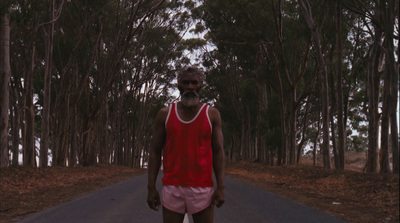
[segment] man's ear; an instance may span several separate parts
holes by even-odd
[[[183,90],[179,85],[180,84],[177,84],[177,89],[179,90],[180,94]]]

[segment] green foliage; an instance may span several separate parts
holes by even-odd
[[[238,92],[245,101],[244,103],[250,107],[251,105],[252,109],[253,110],[254,110],[257,103],[257,87],[256,89],[257,84],[256,80],[254,78],[250,78],[246,77],[240,84],[239,87]]]
[[[0,16],[3,16],[5,14],[9,14],[10,12],[10,7],[11,7],[18,1],[14,0],[3,0],[5,1],[0,1]]]
[[[165,1],[159,5],[160,1],[105,1],[78,1],[65,1],[60,15],[54,23],[54,38],[51,77],[52,81],[51,92],[51,141],[57,141],[55,151],[69,149],[72,143],[69,130],[74,126],[79,141],[78,150],[80,160],[89,154],[95,155],[100,149],[93,146],[106,143],[100,154],[112,153],[121,154],[122,150],[132,152],[134,148],[123,148],[120,142],[132,145],[142,143],[141,151],[148,145],[154,119],[159,109],[172,99],[170,91],[176,70],[190,62],[186,52],[195,50],[205,45],[205,41],[200,39],[182,40],[182,36],[193,22],[189,11],[196,6],[195,1]],[[1,1],[1,11],[10,8],[10,18],[12,26],[11,49],[12,88],[22,93],[20,100],[24,98],[23,80],[33,66],[34,72],[34,93],[38,98],[35,109],[37,127],[36,132],[40,136],[41,112],[43,105],[44,68],[47,61],[46,55],[49,23],[49,4],[45,1]],[[134,157],[127,153],[126,161]],[[62,1],[55,1],[57,7]],[[128,135],[127,130],[135,136]],[[113,144],[116,148],[109,148]],[[23,104],[22,100],[17,102]]]
[[[186,65],[198,63],[205,69],[206,79],[201,98],[219,109],[222,116],[224,132],[228,137],[248,137],[247,142],[254,142],[256,133],[265,138],[269,148],[281,147],[282,139],[281,112],[286,112],[282,116],[288,120],[292,101],[298,104],[297,129],[299,133],[306,116],[305,132],[307,136],[317,136],[316,125],[320,118],[320,104],[318,79],[315,75],[318,68],[310,32],[299,10],[297,1],[232,0],[208,1],[164,1],[160,6],[156,0],[141,1],[109,0],[91,1],[65,1],[60,16],[54,24],[54,32],[51,104],[53,137],[64,134],[70,127],[63,127],[75,122],[79,137],[93,135],[92,143],[99,143],[101,139],[100,133],[111,136],[109,145],[121,141],[133,143],[135,137],[140,139],[144,150],[148,146],[149,132],[158,110],[174,99],[170,94],[177,70]],[[372,12],[362,12],[355,1],[341,1],[342,12],[343,82],[348,132],[348,147],[356,152],[366,150],[368,119],[367,121],[368,102],[366,86],[367,68],[373,29],[366,30],[369,20],[363,16]],[[29,74],[33,63],[34,75],[34,95],[38,96],[35,111],[38,132],[40,132],[46,47],[49,17],[49,4],[45,1],[0,1],[0,15],[9,12],[12,27],[11,38],[11,87],[21,94],[17,105],[23,105],[24,89],[23,83],[25,76]],[[336,1],[310,1],[314,19],[320,28],[322,48],[331,75],[335,80],[337,68],[335,60],[336,34]],[[110,129],[103,130],[99,127],[104,121],[106,126],[127,125],[124,130]],[[187,32],[194,34],[197,38],[182,39]],[[295,81],[297,85],[295,100],[291,99]],[[127,137],[124,133],[128,128],[135,136]],[[304,108],[306,99],[311,101],[308,110]],[[375,1],[367,1],[365,7],[371,7]],[[68,146],[72,143],[67,139],[63,144]],[[35,53],[32,61],[33,49]]]
[[[269,124],[265,127],[267,128],[271,128],[275,129],[280,128],[281,123],[280,122],[280,110],[279,108],[280,104],[279,99],[279,95],[275,94],[272,94],[269,101],[268,100],[268,108],[264,116],[266,121],[264,122]]]
[[[203,64],[208,70],[207,82],[211,93],[216,99],[216,103],[226,116],[225,121],[239,123],[244,120],[251,120],[252,129],[261,131],[268,139],[269,143],[276,145],[271,139],[281,139],[278,133],[281,128],[280,117],[281,102],[286,110],[285,119],[289,118],[292,100],[293,84],[303,71],[304,75],[298,81],[295,101],[299,104],[297,126],[299,131],[303,126],[303,119],[307,117],[305,132],[307,136],[317,137],[315,126],[320,117],[320,107],[318,77],[314,76],[319,71],[313,45],[311,45],[311,33],[298,9],[298,3],[294,1],[223,1],[206,1],[194,10],[193,14],[202,19],[193,29],[194,33],[207,32],[204,38],[215,46],[215,50],[206,54],[203,59]],[[349,2],[342,4],[342,33],[343,77],[344,99],[347,104],[346,117],[351,129],[358,133],[357,138],[350,135],[347,141],[351,144],[354,139],[354,148],[363,148],[356,140],[367,141],[365,130],[367,125],[366,114],[366,106],[367,100],[365,86],[366,76],[367,54],[371,40],[361,27],[353,27],[362,23],[359,16],[345,7]],[[321,2],[310,1],[315,22],[319,24],[323,54],[327,55],[325,59],[335,82],[337,68],[335,63],[336,31],[336,2],[325,1]],[[267,103],[261,101],[258,87],[258,83],[266,83],[269,89]],[[303,106],[306,98],[312,101],[307,114]],[[282,88],[282,103],[277,95],[280,83]],[[282,14],[279,18],[279,3],[282,3]],[[236,115],[232,114],[233,106],[237,106]],[[266,104],[268,109],[263,112],[260,108]],[[249,111],[250,118],[246,117],[246,111]],[[256,117],[261,117],[261,121],[257,121]],[[288,78],[292,81],[289,85]]]
[[[186,48],[188,50],[191,52],[193,52],[195,50],[205,46],[207,44],[206,40],[199,38],[188,38],[190,39],[186,39],[182,40],[182,43]]]
[[[280,148],[282,147],[282,142],[281,137],[282,139],[281,129],[279,128],[269,128],[266,133],[265,136],[266,142],[271,149]]]
[[[364,139],[366,138],[361,136],[355,135],[350,137],[350,142],[348,144],[349,151],[362,152],[367,151],[368,147],[367,140]]]

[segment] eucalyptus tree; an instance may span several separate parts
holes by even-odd
[[[389,124],[391,128],[391,140],[393,155],[393,168],[394,172],[398,172],[398,149],[399,145],[398,138],[397,120],[395,114],[398,89],[397,82],[399,73],[396,68],[396,63],[394,55],[394,43],[395,9],[398,11],[398,3],[377,0],[372,2],[372,7],[371,11],[365,11],[365,17],[370,18],[371,23],[366,24],[372,32],[370,34],[373,38],[373,42],[369,54],[370,62],[368,68],[369,112],[369,134],[368,161],[366,170],[369,172],[377,172],[380,166],[381,172],[389,172]],[[384,85],[381,130],[381,149],[380,153],[381,157],[378,156],[378,148],[377,144],[378,138],[378,130],[376,126],[379,126],[379,121],[377,111],[380,95],[379,88],[382,74],[384,77]],[[397,22],[398,20],[398,12],[397,14]]]
[[[12,165],[14,166],[18,165],[19,159],[19,153],[20,135],[21,123],[23,122],[22,118],[23,114],[22,109],[23,111],[22,88],[22,84],[19,78],[21,72],[15,72],[14,65],[17,63],[10,63],[10,69],[11,73],[10,82],[10,93],[9,97],[10,103],[8,108],[9,108],[11,118],[10,127],[10,136],[12,139],[11,151],[12,153]],[[13,47],[13,39],[10,32],[10,48]],[[15,49],[10,52],[10,60],[13,60],[13,52],[17,51]],[[9,15],[13,16],[16,13],[10,13]],[[1,8],[3,10],[6,8]],[[15,28],[13,30],[15,33]],[[9,9],[9,6],[6,7]],[[4,7],[4,5],[0,6]],[[3,148],[6,149],[6,147]]]
[[[370,1],[345,1],[340,3],[347,9],[357,17],[358,22],[354,29],[358,29],[365,33],[365,38],[368,42],[368,51],[363,53],[366,59],[367,86],[366,85],[368,104],[367,103],[368,127],[368,161],[365,169],[369,172],[378,172],[380,167],[382,172],[389,172],[389,148],[391,143],[393,158],[393,171],[398,173],[398,139],[397,118],[395,114],[398,89],[398,69],[394,69],[398,63],[395,59],[394,53],[395,51],[394,40],[396,31],[398,34],[398,25],[395,24],[398,19],[398,14],[399,6],[397,1],[372,0]],[[381,129],[381,147],[379,153],[379,125]],[[391,135],[389,144],[389,127]],[[380,107],[382,107],[382,112],[380,115]]]
[[[40,75],[43,67],[42,58],[39,58],[39,50],[43,48],[42,42],[40,36],[39,29],[45,21],[43,19],[43,2],[17,1],[11,3],[10,10],[10,23],[12,28],[10,36],[11,60],[11,89],[13,93],[13,105],[9,108],[13,108],[12,112],[15,116],[19,116],[21,120],[20,125],[13,121],[13,133],[12,138],[20,138],[19,128],[21,131],[21,136],[23,155],[23,165],[32,166],[36,166],[36,157],[37,153],[35,145],[35,137],[37,137],[38,127],[35,118],[38,112],[34,97],[37,93]],[[13,140],[14,143],[19,143],[19,140]],[[17,150],[12,153],[16,155]],[[13,145],[13,147],[18,147],[18,145]]]
[[[53,67],[53,53],[54,31],[55,22],[57,21],[61,14],[64,3],[64,0],[60,2],[56,2],[55,0],[49,0],[48,17],[48,21],[43,24],[42,29],[45,49],[45,53],[44,61],[45,65],[44,69],[43,88],[43,104],[41,124],[40,150],[39,163],[39,167],[48,167],[48,154],[49,142],[50,120],[51,96],[51,83]]]
[[[13,164],[17,163],[19,154],[18,147],[19,147],[20,129],[22,130],[23,164],[25,165],[36,166],[36,157],[38,154],[36,150],[36,138],[42,138],[41,143],[42,147],[41,152],[45,154],[40,156],[40,166],[47,166],[47,155],[49,124],[50,98],[51,64],[52,58],[51,54],[52,48],[53,28],[56,17],[47,15],[55,13],[53,1],[48,8],[45,1],[38,1],[34,2],[24,1],[16,1],[11,3],[10,11],[12,28],[10,44],[13,50],[11,55],[12,61],[11,67],[12,71],[11,85],[12,99],[13,104],[10,107],[10,112],[13,116],[12,125],[12,138],[13,156]],[[43,94],[45,95],[45,103],[37,104]],[[36,121],[40,111],[44,121]],[[42,81],[42,76],[44,72],[45,82]],[[43,83],[45,87],[44,91],[40,91],[43,89]],[[41,131],[42,137],[39,136]],[[20,116],[22,120],[18,120]]]
[[[385,38],[383,42],[386,68],[385,69],[385,91],[387,91],[385,94],[387,98],[384,102],[388,109],[382,113],[387,113],[391,136],[387,138],[381,138],[381,144],[387,141],[388,148],[391,143],[393,162],[393,173],[399,173],[399,131],[397,123],[396,110],[398,102],[399,82],[399,58],[395,59],[395,48],[394,43],[395,33],[399,34],[399,2],[390,1],[385,4],[385,2],[380,2],[380,9],[382,12],[380,16],[381,23],[385,32]],[[390,172],[389,161],[389,149],[382,147],[382,151],[381,172]],[[382,136],[383,137],[383,131],[389,131],[389,127],[384,130],[382,126]],[[394,29],[395,25],[397,28],[396,32]],[[397,52],[399,50],[397,45]],[[397,43],[399,39],[397,37]]]
[[[171,86],[176,70],[183,66],[188,59],[185,57],[184,50],[192,48],[191,41],[181,39],[183,34],[187,31],[190,23],[190,18],[186,7],[191,7],[187,0],[184,5],[183,2],[172,1],[161,5],[157,14],[153,15],[151,20],[147,21],[137,37],[126,57],[126,62],[124,66],[124,73],[127,71],[126,75],[121,74],[120,81],[125,81],[129,87],[121,92],[115,91],[115,95],[121,94],[113,101],[118,103],[122,110],[118,111],[114,109],[116,117],[121,117],[122,125],[120,125],[124,131],[118,133],[118,138],[123,139],[120,148],[118,161],[114,160],[114,162],[127,162],[123,160],[129,160],[128,165],[139,166],[141,161],[147,158],[149,144],[151,139],[152,125],[155,115],[156,110],[169,100],[168,90]],[[130,103],[122,103],[121,100],[129,100]],[[125,115],[123,111],[125,111],[130,115]],[[133,145],[130,148],[126,143]],[[118,121],[112,123],[117,125]]]
[[[225,120],[228,125],[235,125],[235,128],[231,128],[231,148],[230,157],[233,159],[243,158],[244,159],[255,159],[257,143],[254,137],[257,123],[255,122],[257,115],[257,87],[262,87],[256,85],[257,75],[254,68],[257,51],[257,42],[259,38],[260,32],[254,33],[255,27],[246,28],[250,21],[246,19],[247,11],[239,11],[240,4],[237,2],[230,2],[220,1],[216,2],[208,1],[204,1],[202,6],[198,9],[201,11],[201,17],[204,21],[204,26],[199,26],[208,31],[206,38],[215,45],[217,49],[205,55],[207,60],[204,64],[210,71],[207,76],[207,83],[212,84],[212,89],[218,92],[217,104],[220,108],[226,117],[232,117],[232,120]],[[257,26],[261,24],[257,19]]]
[[[344,104],[343,75],[343,42],[343,35],[344,31],[342,19],[342,8],[338,1],[336,2],[335,13],[335,29],[336,33],[335,38],[335,42],[336,62],[333,62],[337,68],[336,70],[337,80],[337,107],[337,116],[338,136],[338,140],[339,144],[337,148],[337,154],[338,158],[335,159],[335,164],[337,169],[345,169],[345,158],[344,154],[346,149],[346,143],[347,139],[345,117],[346,112]]]
[[[312,37],[315,49],[316,57],[317,62],[318,60],[318,72],[320,81],[321,97],[322,123],[323,121],[323,149],[322,147],[323,154],[324,168],[330,168],[330,156],[329,121],[329,106],[328,83],[328,73],[326,65],[322,51],[320,31],[320,27],[318,27],[314,18],[310,4],[307,0],[299,0],[299,7],[302,12],[308,26],[312,33]]]
[[[287,127],[282,127],[288,129],[288,140],[289,154],[288,163],[295,164],[296,150],[299,130],[301,127],[297,126],[298,120],[298,112],[304,101],[314,90],[315,72],[312,71],[313,64],[310,60],[310,50],[312,47],[309,34],[303,31],[305,27],[296,18],[297,14],[296,5],[290,2],[278,1],[277,6],[273,5],[275,14],[274,19],[276,30],[276,44],[279,48],[275,50],[279,56],[273,59],[275,62],[279,60],[280,65],[275,65],[281,67],[281,72],[290,91],[290,95],[286,95],[289,107],[288,112],[289,122],[287,123]],[[286,36],[296,36],[298,41],[288,41]],[[302,143],[298,147],[301,150]],[[271,55],[275,57],[275,53]],[[302,126],[305,128],[308,126]]]
[[[250,83],[245,80],[255,80],[253,88],[258,89],[254,95],[258,99],[252,103],[250,98],[246,98],[244,94],[238,91],[230,92],[228,97],[235,97],[243,101],[237,116],[237,120],[228,120],[232,122],[242,121],[243,125],[250,122],[249,134],[245,132],[241,133],[242,139],[246,133],[252,137],[251,141],[257,142],[257,138],[266,137],[266,130],[261,137],[256,131],[270,127],[260,124],[268,119],[265,115],[271,95],[279,94],[279,105],[281,140],[278,151],[278,164],[285,163],[295,163],[296,141],[299,130],[302,126],[298,126],[298,112],[305,99],[312,91],[313,86],[310,81],[314,80],[313,64],[309,63],[310,49],[310,35],[304,31],[304,26],[298,20],[296,5],[288,1],[272,1],[268,3],[264,1],[220,1],[216,2],[208,1],[203,1],[203,16],[205,28],[208,32],[206,36],[217,47],[213,54],[220,54],[214,62],[217,68],[213,75],[218,75],[218,72],[225,72],[229,75],[233,73],[243,73],[238,81],[238,86]],[[253,106],[257,109],[247,117],[245,106],[249,107]],[[245,150],[252,151],[252,145],[241,144]],[[223,55],[230,55],[231,60],[222,62]],[[229,93],[219,88],[215,88],[222,94]],[[224,67],[229,67],[230,72],[226,72]],[[220,80],[227,84],[225,77]],[[290,37],[296,38],[297,41],[292,41]],[[244,159],[253,158],[244,156]],[[230,68],[235,68],[234,72]],[[232,74],[230,78],[235,78]]]
[[[175,59],[180,58],[185,47],[180,34],[186,30],[188,26],[185,19],[189,16],[184,13],[179,13],[184,3],[175,1],[142,1],[133,3],[129,1],[108,1],[92,3],[75,1],[66,5],[64,16],[60,18],[64,25],[63,29],[59,31],[62,38],[57,40],[60,48],[59,62],[55,62],[61,78],[55,82],[60,85],[55,104],[59,126],[55,131],[58,135],[55,140],[63,140],[55,143],[56,149],[60,155],[59,165],[64,165],[66,161],[63,154],[70,154],[71,160],[77,155],[80,164],[91,165],[96,163],[98,157],[100,162],[113,162],[117,164],[137,165],[142,155],[143,143],[148,143],[149,139],[148,131],[140,128],[149,129],[151,124],[148,110],[159,95],[162,90],[157,91],[158,86],[164,87],[171,78],[166,76],[172,74]],[[69,135],[69,128],[76,129],[77,135]],[[74,18],[80,18],[75,26],[69,23]],[[73,138],[76,150],[69,150]],[[63,63],[62,58],[71,58]],[[162,78],[168,81],[161,82]],[[142,147],[138,150],[134,147]]]
[[[0,161],[1,167],[5,167],[9,165],[8,141],[9,105],[9,94],[10,72],[10,55],[9,51],[10,39],[10,32],[9,15],[7,11],[6,12],[2,5],[0,8],[0,71],[0,128]]]
[[[218,58],[221,67],[214,67],[214,69],[209,69],[212,67],[205,66],[208,69],[206,79],[210,93],[212,92],[214,100],[216,101],[215,106],[219,108],[221,114],[224,118],[224,128],[226,131],[226,135],[228,147],[228,159],[233,161],[242,159],[246,152],[245,150],[249,148],[244,145],[245,141],[246,128],[247,128],[246,122],[248,121],[245,109],[246,98],[240,93],[244,93],[239,90],[241,83],[245,81],[245,77],[240,71],[233,55],[226,55],[222,56],[217,54],[212,58],[208,58],[214,60]]]
[[[382,36],[384,32],[381,26],[377,24],[377,20],[374,24],[365,23],[365,25],[370,26],[372,25],[374,27],[368,27],[374,32],[369,34],[372,36],[372,42],[371,47],[368,53],[368,58],[369,60],[367,70],[367,81],[368,103],[368,119],[369,123],[368,130],[368,137],[369,141],[368,148],[368,155],[367,166],[366,170],[369,172],[378,172],[379,164],[378,146],[379,142],[379,137],[378,139],[379,131],[379,110],[380,88],[381,90],[380,82],[382,71],[381,73],[380,67],[382,63],[382,58],[383,52],[381,46]],[[379,17],[381,12],[379,9],[379,5],[375,5],[375,9],[369,9],[366,13],[374,12]],[[366,22],[367,17],[365,17],[364,20]]]
[[[24,165],[35,165],[35,159],[38,154],[35,147],[35,137],[41,140],[40,157],[40,166],[46,166],[48,162],[46,158],[50,153],[53,165],[92,165],[99,162],[123,164],[137,166],[145,155],[147,146],[150,140],[152,120],[151,113],[170,99],[168,94],[175,70],[184,65],[188,60],[183,52],[187,49],[195,47],[191,42],[182,39],[191,22],[188,8],[193,7],[194,2],[160,0],[131,2],[133,1],[50,1],[24,1],[13,2],[11,17],[12,30],[10,44],[12,48],[11,79],[12,104],[10,112],[13,116],[12,128],[13,156],[18,157],[18,139],[22,137]],[[19,129],[23,130],[20,136]]]
[[[333,153],[335,168],[340,169],[344,169],[345,158],[344,154],[347,149],[347,121],[349,106],[349,91],[353,91],[347,85],[355,84],[350,81],[360,80],[356,78],[351,78],[351,66],[349,56],[353,52],[352,41],[351,25],[354,19],[350,16],[342,18],[344,13],[346,15],[352,14],[345,10],[339,1],[333,2],[299,1],[299,10],[302,9],[303,15],[309,16],[308,23],[313,27],[313,22],[316,27],[310,30],[314,39],[319,38],[320,47],[316,47],[316,44],[313,44],[313,50],[320,48],[321,54],[314,52],[314,58],[318,59],[318,67],[322,63],[326,65],[327,83],[327,94],[329,101],[328,106],[329,114],[328,121],[324,123],[330,122],[330,143],[328,151],[332,151]],[[325,157],[325,163],[329,157],[326,152]],[[360,42],[355,43],[362,45]],[[355,87],[360,89],[360,86]],[[306,7],[306,11],[303,9]]]

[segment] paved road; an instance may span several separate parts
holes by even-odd
[[[149,209],[146,202],[147,191],[146,187],[147,181],[147,175],[141,175],[119,183],[107,188],[93,192],[74,200],[62,204],[55,207],[29,216],[18,223],[153,223],[162,222],[161,210],[157,212]],[[258,222],[273,223],[339,223],[345,221],[308,207],[300,203],[264,190],[254,186],[246,184],[228,177],[226,177],[226,203],[220,208],[215,210],[215,223],[254,223]],[[184,221],[192,222],[191,216]],[[159,180],[158,187],[161,187]]]

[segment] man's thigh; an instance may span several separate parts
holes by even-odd
[[[172,211],[168,209],[163,206],[163,222],[166,223],[182,223],[184,219],[184,214],[182,214]]]
[[[214,217],[214,208],[211,204],[210,206],[203,210],[199,212],[192,214],[192,215],[194,222],[195,223],[213,223]]]

